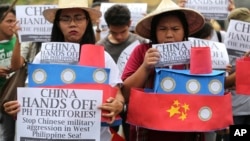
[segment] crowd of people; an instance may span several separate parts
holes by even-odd
[[[136,25],[134,31],[130,31],[131,21],[131,12],[127,6],[118,3],[108,8],[105,13],[101,13],[100,9],[100,3],[109,1],[93,1],[92,6],[88,6],[88,0],[58,0],[58,7],[44,10],[43,15],[46,20],[53,24],[51,34],[51,42],[66,42],[77,43],[81,45],[91,44],[104,47],[104,67],[110,69],[110,80],[109,84],[117,89],[117,94],[113,97],[109,97],[106,102],[99,106],[101,110],[109,111],[101,116],[111,119],[108,124],[112,124],[115,120],[116,116],[120,115],[122,119],[122,125],[112,128],[115,132],[122,131],[121,136],[127,141],[154,141],[158,140],[185,141],[229,141],[229,129],[227,128],[207,133],[199,132],[187,132],[159,131],[128,124],[126,120],[131,88],[153,88],[154,84],[155,72],[156,65],[160,59],[160,53],[156,48],[152,48],[152,44],[160,44],[187,41],[189,37],[193,37],[208,40],[224,43],[227,30],[216,30],[213,25],[214,20],[205,18],[199,11],[185,7],[186,0],[177,0],[177,2],[170,0],[162,0],[160,4],[151,12],[145,15]],[[10,5],[0,5],[0,48],[1,52],[0,65],[0,90],[8,80],[7,76],[20,68],[27,62],[37,64],[41,64],[41,53],[39,52],[41,47],[41,42],[30,42],[20,43],[18,37],[19,25],[16,19],[16,10]],[[225,70],[229,74],[225,79],[225,90],[230,91],[232,96],[233,120],[234,124],[245,124],[250,125],[250,96],[237,94],[235,90],[236,69],[236,58],[230,58],[230,63]],[[21,106],[17,100],[5,102],[2,106],[4,110],[0,111],[0,141],[15,141],[15,135],[15,120],[18,112],[20,112]],[[233,0],[229,0],[228,11],[229,9],[228,21],[235,20],[250,22],[250,13],[249,9],[242,7],[235,7]],[[108,141],[112,140],[111,127],[101,127],[101,141]],[[109,32],[103,37],[100,36],[102,30],[99,26],[99,20],[103,14]],[[174,65],[170,68],[180,70],[189,69],[189,64],[183,64],[181,65]],[[118,64],[120,58],[126,58],[126,61]],[[133,48],[125,53],[124,52],[128,47]],[[242,56],[249,56],[249,51]],[[135,42],[139,43],[131,47]],[[122,64],[122,70],[118,67]]]

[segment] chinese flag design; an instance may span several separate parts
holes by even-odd
[[[189,105],[185,103],[183,104],[181,104],[178,100],[174,100],[172,105],[171,106],[167,111],[169,113],[169,117],[177,116],[179,118],[177,119],[184,120],[187,118],[187,111],[191,110],[189,109]]]
[[[173,94],[166,94],[146,93],[140,89],[132,89],[131,91],[129,104],[128,109],[128,115],[127,122],[134,125],[150,129],[164,131],[185,131],[189,132],[192,131],[199,132],[203,132],[215,130],[222,129],[227,127],[233,123],[232,117],[231,94],[226,94],[223,96],[207,96],[195,95]]]

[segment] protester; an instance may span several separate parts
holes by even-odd
[[[107,9],[108,10],[104,13],[104,17],[106,22],[109,29],[109,33],[105,38],[100,40],[96,44],[102,45],[104,46],[106,51],[111,55],[116,63],[118,59],[123,50],[127,47],[132,43],[138,40],[139,42],[143,42],[145,39],[137,35],[130,32],[131,20],[131,13],[127,6],[118,4],[116,4]]]
[[[16,56],[20,54],[20,52],[15,52],[14,50],[20,46],[20,45],[17,38],[16,31],[18,28],[17,24],[16,19],[15,9],[9,5],[0,5],[0,45],[1,51],[0,56],[1,54],[0,63],[0,91],[4,85],[7,81],[7,77],[10,77],[10,73],[16,70],[21,67],[13,63],[12,64],[11,58]],[[0,111],[0,140],[3,141],[13,141],[14,139],[15,123],[13,119],[3,111]],[[2,95],[1,91],[0,95]],[[17,59],[20,60],[20,58]]]
[[[135,34],[130,32],[131,22],[131,13],[127,6],[118,4],[116,4],[106,9],[108,10],[104,13],[104,17],[109,29],[109,33],[107,36],[96,43],[97,44],[104,46],[106,51],[109,53],[116,63],[118,62],[119,58],[126,58],[130,55],[126,53],[124,57],[123,52],[123,51],[133,43],[137,41],[139,42],[137,43],[142,43],[145,39]],[[126,122],[126,113],[122,113],[123,123],[123,129],[125,136],[126,140],[128,140],[129,134],[129,126]],[[123,69],[120,69],[125,67],[125,62],[123,62],[124,64],[119,63],[120,74],[122,70]],[[131,51],[132,51],[134,47],[132,47]],[[117,128],[116,131],[118,130]]]
[[[225,88],[232,92],[232,97],[233,117],[234,123],[235,125],[246,124],[250,124],[250,113],[248,109],[250,108],[249,106],[250,104],[250,97],[248,96],[241,95],[236,93],[235,88],[235,84],[236,72],[235,74],[236,60],[237,58],[230,56],[229,55],[230,64],[226,67],[227,71],[229,74],[230,75],[226,77],[225,82]],[[250,22],[250,12],[247,8],[241,7],[242,8],[237,8],[232,10],[229,14],[228,17],[228,21],[232,20],[232,19],[241,21]],[[231,140],[229,138],[229,128],[223,130],[217,131],[216,141],[220,141],[222,140],[227,141]],[[242,54],[242,56],[249,56],[249,52],[244,53],[246,54]]]
[[[11,68],[11,55],[15,46],[15,44],[18,44],[18,42],[16,42],[17,38],[14,33],[14,29],[16,25],[16,18],[15,11],[13,8],[7,13],[6,13],[10,6],[6,5],[2,5],[0,11],[1,16],[0,14],[2,20],[0,22],[0,38],[1,48],[4,48],[4,52],[0,55],[5,57],[1,58],[1,66],[0,77],[1,75],[0,82],[0,87],[2,87],[6,80],[5,78],[9,73]]]
[[[151,47],[152,44],[167,43],[171,43],[183,41],[187,41],[189,35],[201,29],[204,24],[204,17],[198,12],[194,10],[186,8],[182,8],[177,5],[171,0],[162,0],[161,2],[155,10],[146,16],[136,25],[135,32],[141,36],[149,39],[152,41],[148,44],[142,44],[137,46],[132,53],[128,61],[123,73],[122,78],[124,80],[123,91],[124,96],[127,102],[129,102],[130,89],[133,87],[140,88],[152,88],[155,74],[154,70],[156,65],[160,59],[160,54],[157,49]],[[132,126],[130,134],[131,133],[130,137],[131,141],[148,141],[165,140],[182,141],[186,141],[203,140],[204,138],[203,134],[199,133],[183,132],[157,131],[155,130]],[[175,65],[171,68],[175,69],[185,69],[187,65],[183,64],[184,65]]]
[[[70,0],[72,1],[64,0],[59,0],[57,8],[47,9],[43,12],[44,18],[53,24],[51,38],[51,42],[66,42],[79,43],[80,45],[89,44],[95,44],[95,37],[93,29],[92,21],[96,20],[101,17],[101,12],[97,10],[88,7],[88,0]],[[105,101],[107,102],[98,107],[102,110],[110,111],[108,113],[102,114],[103,117],[110,118],[110,123],[114,123],[115,117],[123,110],[124,99],[121,93],[119,85],[123,82],[121,80],[119,77],[119,72],[115,63],[107,52],[104,52],[105,67],[110,68],[110,79],[109,84],[117,88],[118,90],[116,97],[110,97]],[[5,111],[10,115],[15,116],[20,109],[20,104],[16,101],[11,101],[4,104]],[[101,141],[109,141],[112,137],[108,127],[101,127]],[[39,52],[32,63],[41,63],[41,56]]]
[[[245,95],[237,94],[234,88],[235,88],[235,78],[236,72],[235,74],[235,69],[232,69],[232,71],[228,77],[226,79],[227,84],[226,86],[231,89],[232,97],[233,115],[234,123],[235,125],[246,124],[250,125],[250,110],[249,112],[250,104],[250,97]],[[232,12],[231,11],[228,17],[228,20],[235,20],[244,21],[250,23],[250,12],[248,8],[247,8],[242,7],[234,9]],[[230,62],[230,63],[232,66],[232,68],[235,68],[237,58],[229,58]],[[245,56],[249,56],[249,52],[248,51],[245,55]]]

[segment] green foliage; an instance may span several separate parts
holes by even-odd
[[[1,4],[9,4],[9,0],[1,0],[0,3]]]

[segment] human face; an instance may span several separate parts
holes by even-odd
[[[7,40],[11,39],[11,38],[13,35],[13,30],[12,32],[13,24],[15,24],[16,20],[16,16],[12,13],[10,11],[10,14],[9,12],[0,24],[0,40]]]
[[[66,42],[70,42],[79,43],[84,34],[88,23],[88,19],[86,19],[86,16],[83,10],[81,9],[74,8],[72,9],[66,9],[61,11],[61,14],[59,18],[59,26],[64,36],[65,43]]]
[[[109,40],[113,43],[114,43],[118,44],[123,42],[127,40],[129,35],[129,25],[123,25],[119,26],[109,25],[109,33],[110,31]]]
[[[183,41],[184,37],[184,29],[182,24],[179,18],[175,16],[171,15],[167,15],[167,16],[162,17],[159,21],[158,25],[156,25],[156,35],[158,43],[163,43],[178,42]]]

